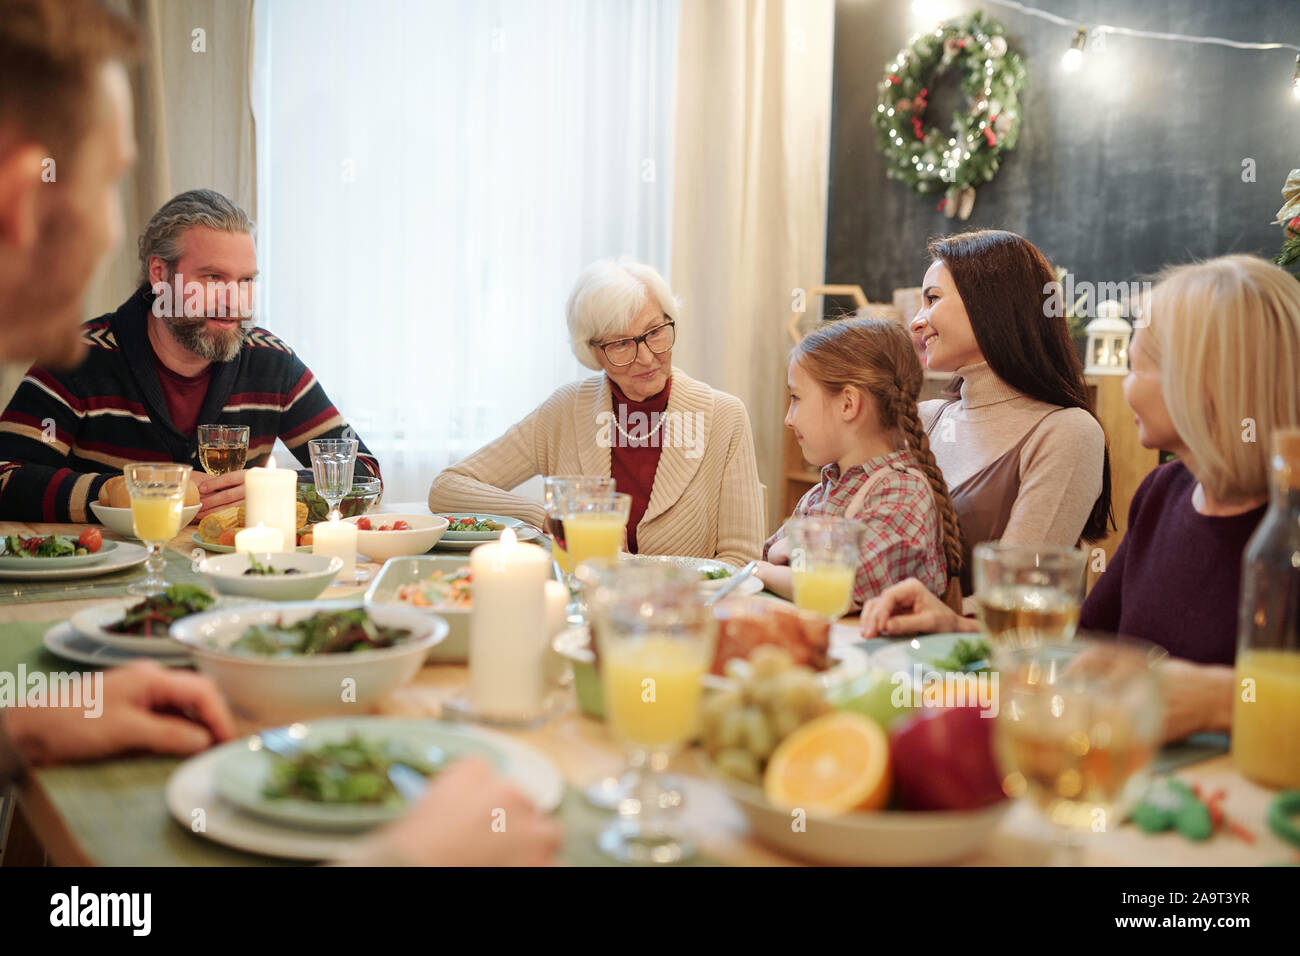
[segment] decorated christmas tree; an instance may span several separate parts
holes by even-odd
[[[1282,248],[1274,260],[1279,265],[1289,268],[1294,272],[1293,264],[1300,260],[1300,169],[1292,169],[1282,190],[1284,203],[1279,211],[1275,222],[1284,227],[1284,238]]]

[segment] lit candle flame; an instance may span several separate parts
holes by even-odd
[[[330,524],[336,524],[340,523],[341,515],[338,507],[331,510],[329,517]]]
[[[507,552],[514,549],[517,544],[517,537],[515,532],[511,528],[507,528],[502,531],[500,539],[501,549]]]
[[[273,470],[276,468],[276,464],[275,459],[273,457],[269,457],[266,466],[267,470]]]

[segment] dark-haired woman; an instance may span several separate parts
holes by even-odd
[[[923,306],[909,326],[923,341],[928,369],[954,373],[953,397],[920,403],[920,414],[961,524],[965,559],[962,574],[963,594],[972,594],[970,553],[975,544],[995,539],[1012,544],[1063,546],[1104,538],[1110,519],[1110,473],[1106,436],[1093,412],[1081,366],[1066,325],[1053,271],[1038,248],[1014,233],[985,230],[934,240],[928,248],[933,260],[923,280]]]

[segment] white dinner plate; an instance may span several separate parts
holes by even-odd
[[[183,828],[221,844],[252,853],[295,860],[338,861],[355,854],[364,834],[320,832],[277,824],[244,811],[218,796],[213,769],[230,754],[248,746],[246,737],[194,756],[180,765],[169,779],[164,793],[168,810]],[[481,729],[455,725],[459,731],[480,736],[494,748],[504,754],[509,766],[505,773],[545,812],[553,812],[563,799],[564,781],[556,765],[537,749],[512,738]],[[404,718],[344,718],[355,723],[409,721]],[[201,810],[203,827],[196,826]]]
[[[18,555],[6,554],[0,555],[0,570],[16,570],[21,571],[37,569],[55,570],[59,569],[76,568],[93,565],[105,560],[117,549],[117,543],[112,541],[102,541],[100,551],[83,555],[69,555],[54,557],[25,557]],[[41,535],[23,535],[20,537],[48,537]],[[63,537],[72,538],[71,534]]]
[[[72,616],[68,621],[79,634],[96,642],[128,651],[159,657],[180,655],[188,657],[189,651],[186,646],[167,637],[150,637],[117,633],[107,630],[108,625],[121,620],[127,609],[141,602],[141,597],[122,599],[85,609]],[[217,596],[210,610],[216,611],[239,606],[267,603],[249,598]]]
[[[170,654],[163,655],[142,653],[111,646],[92,639],[76,631],[68,620],[51,627],[43,636],[43,644],[51,653],[75,662],[106,668],[120,666],[142,660],[154,660],[168,667],[179,667],[190,666],[189,654],[178,655]]]
[[[445,532],[443,536],[435,545],[431,553],[435,553],[440,550],[469,551],[483,544],[496,539],[474,540],[463,540],[449,539]],[[517,526],[513,527],[517,540],[521,542],[534,540],[542,535],[541,530],[529,525],[521,523]],[[375,516],[371,516],[373,521]]]
[[[116,545],[97,563],[71,567],[48,567],[33,569],[0,568],[0,579],[13,580],[60,580],[105,575],[143,564],[149,554],[144,546],[127,542],[105,542],[106,546],[111,543]]]
[[[452,521],[463,518],[474,518],[493,521],[515,530],[517,536],[524,524],[521,520],[512,517],[482,513],[471,513],[441,512],[434,515]],[[498,540],[504,528],[500,530],[479,532],[453,531],[450,525],[441,540],[480,543]],[[379,516],[381,524],[383,516]]]
[[[620,553],[620,561],[627,564],[664,565],[681,568],[700,575],[699,587],[702,592],[710,593],[721,588],[730,582],[731,577],[710,579],[704,579],[703,571],[726,568],[735,574],[741,569],[723,560],[684,556],[650,555],[636,555]],[[750,574],[729,596],[737,597],[757,594],[763,590],[763,585],[756,575]]]

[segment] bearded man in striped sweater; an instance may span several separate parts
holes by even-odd
[[[248,465],[266,461],[278,437],[305,468],[310,466],[309,439],[356,437],[314,376],[286,344],[263,328],[247,328],[257,267],[252,223],[241,208],[216,191],[201,189],[176,195],[153,216],[140,240],[141,285],[117,311],[85,323],[82,338],[89,351],[83,363],[72,372],[32,366],[0,419],[0,519],[86,523],[89,503],[98,499],[99,487],[131,461],[190,462],[195,468],[201,499],[199,517],[243,500],[245,470],[201,478],[196,433],[198,424],[249,425]],[[359,442],[357,474],[381,477],[376,458]]]

